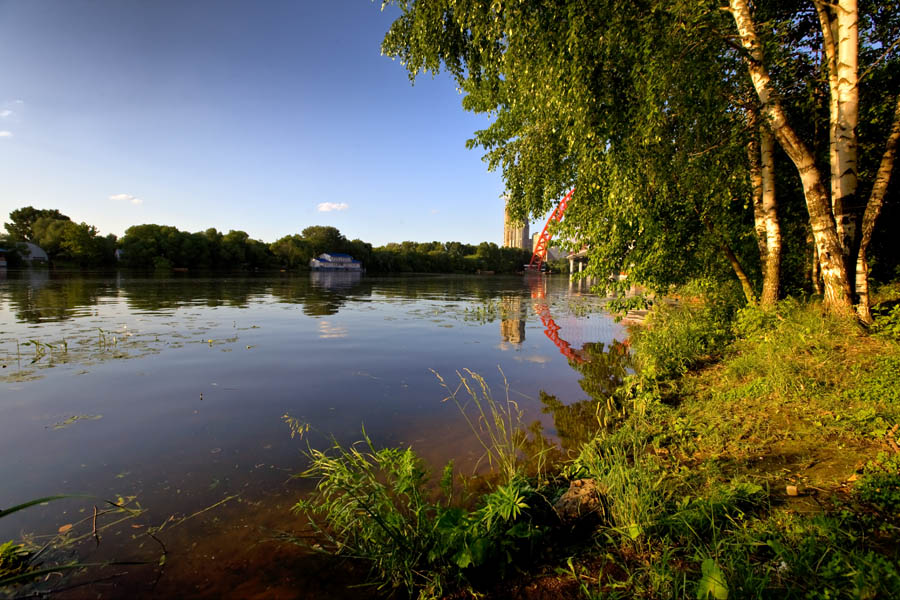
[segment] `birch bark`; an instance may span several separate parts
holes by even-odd
[[[773,93],[771,78],[764,65],[762,49],[750,12],[747,0],[729,0],[730,11],[735,21],[742,45],[749,55],[748,68],[752,82],[759,98],[762,111],[774,135],[798,170],[810,219],[810,223],[818,253],[824,286],[824,302],[829,309],[838,312],[848,312],[852,311],[851,288],[835,224],[821,176],[812,153],[789,123],[780,101]]]
[[[775,182],[774,147],[775,143],[773,134],[763,123],[760,128],[761,177],[762,181],[761,205],[765,232],[766,258],[763,268],[763,287],[760,301],[763,306],[772,306],[778,301],[779,291],[782,239],[778,218]]]
[[[866,252],[871,241],[877,219],[881,211],[890,180],[900,142],[900,94],[898,94],[891,131],[888,137],[873,187],[863,216],[861,238],[857,256],[855,278],[855,286],[859,301],[857,307],[857,312],[861,320],[866,323],[872,323],[872,318],[869,305],[868,282],[868,266]]]
[[[859,104],[858,97],[858,9],[857,0],[839,0],[835,5],[837,38],[836,43],[837,117],[831,116],[835,122],[836,150],[837,166],[834,170],[838,180],[831,186],[835,192],[832,198],[833,210],[839,241],[842,247],[848,274],[853,272],[852,268],[858,246],[857,226],[859,205],[855,200],[858,180],[857,156],[858,150],[857,133]]]
[[[748,154],[756,236],[759,250],[763,283],[760,301],[763,306],[772,306],[777,302],[779,294],[781,255],[781,235],[777,212],[774,163],[774,139],[772,133],[759,119],[758,111],[754,107],[748,110],[748,123],[753,133],[747,150]]]

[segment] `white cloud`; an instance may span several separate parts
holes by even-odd
[[[10,131],[4,130],[0,130],[0,138],[6,138],[13,137],[13,133]]]
[[[143,200],[134,196],[130,194],[120,193],[122,194],[116,194],[109,196],[109,199],[115,201],[128,201],[134,205],[138,205],[142,204]]]
[[[0,110],[0,118],[5,118],[11,116],[13,113],[13,111],[8,109],[3,109],[5,110]]]
[[[440,212],[439,209],[431,209],[430,213],[433,214],[438,214]]]
[[[345,203],[324,202],[318,204],[317,209],[320,212],[344,211],[349,209],[349,205]]]

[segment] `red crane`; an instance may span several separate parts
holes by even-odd
[[[553,212],[544,227],[540,235],[537,243],[534,249],[533,255],[527,269],[540,271],[542,264],[546,261],[549,244],[552,234],[549,229],[552,223],[561,221],[566,210],[568,203],[576,188],[572,188],[565,196]]]

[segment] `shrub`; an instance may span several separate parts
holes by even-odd
[[[709,307],[672,307],[658,304],[648,316],[647,327],[638,330],[633,337],[633,342],[638,370],[641,375],[652,380],[663,380],[676,377],[718,354],[732,337],[731,324],[721,312]]]
[[[307,514],[327,553],[366,560],[371,566],[371,577],[382,587],[404,588],[422,599],[442,596],[446,588],[463,584],[487,566],[494,572],[502,571],[544,531],[528,517],[534,491],[524,478],[514,477],[485,496],[473,511],[452,505],[452,463],[446,467],[440,485],[440,500],[429,502],[428,478],[421,459],[410,449],[375,448],[364,432],[364,441],[347,448],[335,444],[330,453],[310,450],[311,467],[301,476],[318,479],[317,493],[295,505],[295,510]]]
[[[878,307],[873,310],[874,316],[874,323],[872,329],[874,332],[888,338],[900,339],[900,301],[890,307],[886,306]]]

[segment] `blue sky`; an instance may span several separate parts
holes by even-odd
[[[58,209],[76,220],[96,225],[104,233],[122,234],[128,225],[157,222],[193,232],[210,227],[245,230],[253,237],[269,242],[310,225],[334,225],[350,238],[358,237],[378,245],[392,241],[502,241],[503,181],[498,173],[488,173],[479,150],[465,150],[465,140],[488,123],[484,117],[464,112],[453,82],[448,77],[420,77],[412,87],[403,66],[380,55],[380,43],[394,16],[368,0],[278,1],[0,0],[0,217],[23,205]]]

